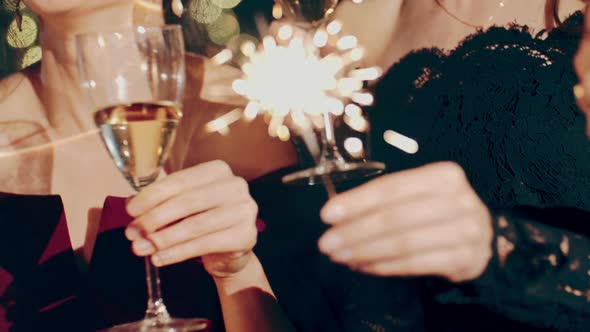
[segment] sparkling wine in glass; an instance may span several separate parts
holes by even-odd
[[[334,196],[333,182],[344,182],[361,178],[369,178],[381,174],[386,170],[383,163],[369,160],[357,161],[348,161],[339,150],[336,138],[334,120],[334,116],[326,110],[322,115],[322,122],[320,139],[321,151],[318,156],[315,156],[317,166],[283,176],[283,182],[289,184],[314,185],[320,183],[325,184],[329,194]],[[276,0],[280,5],[286,17],[308,32],[312,31],[327,23],[341,1],[337,0]]]
[[[95,111],[94,116],[95,123],[99,129],[108,150],[119,169],[134,188],[140,188],[148,185],[154,181],[159,175],[161,167],[165,163],[174,140],[176,132],[182,113],[178,106],[170,102],[139,102],[131,104],[110,106]]]
[[[185,80],[184,43],[180,26],[171,25],[158,27],[130,27],[118,30],[84,34],[77,36],[78,65],[83,88],[87,93],[96,124],[106,147],[116,165],[133,188],[138,191],[154,182],[158,177],[171,149],[182,113],[181,101],[184,92]],[[173,332],[204,331],[209,327],[206,319],[183,319],[171,318],[162,299],[158,270],[147,256],[145,260],[148,297],[147,309],[143,320],[113,327],[108,331],[160,331]]]

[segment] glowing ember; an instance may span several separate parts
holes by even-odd
[[[392,130],[387,130],[384,134],[384,140],[389,144],[409,154],[414,154],[418,152],[419,148],[419,144],[414,140],[404,135],[399,133]]]
[[[277,20],[282,18],[283,16],[283,12],[282,7],[280,4],[276,3],[273,6],[272,12],[272,16]]]
[[[171,6],[173,12],[177,17],[181,17],[184,10],[184,7],[181,0],[173,0]]]
[[[356,137],[350,137],[344,140],[344,147],[347,152],[354,158],[358,158],[362,157],[364,153],[363,144],[362,140]]]

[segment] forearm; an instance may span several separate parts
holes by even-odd
[[[439,297],[442,302],[476,302],[483,305],[493,307],[499,312],[520,320],[543,326],[570,326],[575,327],[587,325],[590,320],[588,274],[590,267],[590,241],[585,224],[590,217],[590,213],[584,211],[571,209],[542,209],[524,208],[499,211],[496,230],[495,254],[485,274],[467,286],[476,286],[468,293],[449,292]]]
[[[295,331],[280,307],[267,279],[264,271],[258,259],[254,255],[251,260],[245,268],[236,275],[224,278],[215,278],[215,282],[218,292],[222,308],[226,331],[231,332],[263,332],[267,331],[272,332],[280,331],[282,332]]]

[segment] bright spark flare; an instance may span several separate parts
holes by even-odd
[[[414,154],[418,152],[419,148],[419,144],[414,140],[402,134],[392,130],[388,130],[384,132],[384,140],[389,144],[409,154]]]
[[[356,131],[365,132],[369,123],[363,118],[360,106],[372,105],[373,95],[365,90],[365,82],[377,79],[382,73],[378,67],[358,68],[359,61],[364,58],[364,49],[358,46],[357,37],[350,35],[342,35],[342,23],[333,21],[312,31],[304,31],[287,23],[274,30],[276,35],[264,37],[258,47],[251,42],[241,44],[240,51],[247,59],[241,66],[243,76],[232,83],[233,91],[250,101],[242,112],[242,117],[249,121],[260,115],[269,117],[269,135],[285,140],[289,138],[291,133],[286,125],[293,124],[300,127],[311,124],[317,128],[319,122],[314,119],[328,112],[339,117],[347,111],[345,122]],[[207,131],[227,134],[229,123],[223,116],[207,125]],[[219,64],[230,60],[227,50],[215,58]],[[307,116],[311,121],[304,120]]]
[[[358,158],[362,157],[364,153],[364,149],[362,140],[356,137],[350,137],[345,139],[344,143],[344,147],[347,152],[354,158]]]

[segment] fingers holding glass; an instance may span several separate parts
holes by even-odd
[[[202,256],[207,271],[215,271],[214,266],[229,266],[234,268],[223,273],[236,273],[244,266],[234,263],[244,261],[240,257],[236,257],[234,253],[250,253],[258,235],[256,229],[257,205],[250,196],[247,182],[243,179],[235,176],[225,163],[215,161],[199,165],[170,176],[133,198],[129,203],[128,210],[140,213],[127,229],[125,234],[133,241],[132,248],[136,254],[142,256],[153,255],[153,263],[159,267]],[[198,177],[201,179],[192,181],[192,185],[186,184],[190,180]]]
[[[351,197],[346,197],[347,193],[332,200],[343,202],[358,195],[353,206],[348,205],[338,222],[331,221],[333,226],[319,241],[320,250],[334,261],[368,273],[380,274],[388,270],[391,276],[404,276],[424,273],[446,277],[453,280],[468,280],[476,277],[483,272],[490,258],[493,232],[490,213],[471,187],[460,167],[449,163],[439,163],[409,171],[382,177],[351,193]],[[440,255],[446,252],[460,250],[472,251],[477,254],[469,256],[459,256],[447,260],[445,264],[433,263],[429,257]],[[418,269],[403,269],[414,260],[423,260],[429,264]],[[426,191],[400,190],[399,183],[411,188],[430,188]]]

